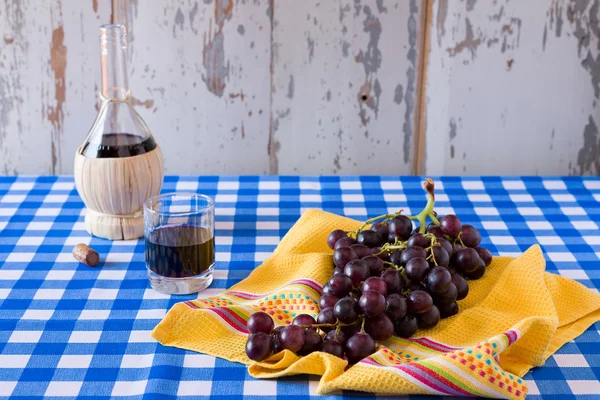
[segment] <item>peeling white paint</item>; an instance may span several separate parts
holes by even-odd
[[[438,40],[431,41],[426,89],[426,174],[562,174],[597,173],[598,160],[590,159],[590,153],[581,152],[586,137],[586,146],[598,139],[589,120],[600,121],[600,109],[597,103],[593,78],[600,75],[600,70],[591,75],[586,65],[588,50],[594,63],[598,60],[599,40],[594,34],[589,35],[591,42],[581,51],[577,31],[588,32],[588,21],[599,21],[594,7],[600,0],[583,2],[540,0],[533,8],[529,2],[502,0],[472,3],[436,0],[433,9],[431,35]],[[587,4],[582,17],[572,12],[573,3]]]
[[[278,172],[284,174],[358,174],[407,174],[411,172],[411,160],[404,157],[403,145],[405,134],[403,127],[408,117],[408,153],[412,142],[413,110],[407,110],[407,104],[414,104],[414,80],[410,89],[407,74],[417,60],[416,45],[409,42],[409,18],[413,18],[414,41],[419,33],[415,22],[419,20],[416,0],[412,12],[409,2],[401,0],[344,0],[337,2],[308,0],[294,3],[276,2],[274,13],[274,60],[273,81],[274,139],[280,146],[277,153]],[[293,76],[293,96],[289,96],[289,78]],[[307,47],[297,38],[304,38],[312,44]],[[415,45],[412,53],[407,57],[407,51]]]

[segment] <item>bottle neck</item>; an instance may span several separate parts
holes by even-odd
[[[101,55],[102,93],[104,97],[109,98],[122,100],[126,98],[129,89],[127,67],[127,40],[125,27],[122,25],[102,25],[100,39]]]

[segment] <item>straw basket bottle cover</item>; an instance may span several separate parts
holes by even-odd
[[[113,240],[125,240],[138,238],[144,236],[143,203],[147,198],[159,194],[164,176],[162,152],[144,121],[131,105],[127,74],[127,48],[126,31],[124,25],[102,25],[100,38],[102,81],[102,104],[97,117],[86,139],[76,152],[74,170],[76,187],[87,208],[85,219],[86,230],[92,235]]]

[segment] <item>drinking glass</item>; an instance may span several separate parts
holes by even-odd
[[[208,287],[212,283],[215,258],[214,233],[214,201],[206,195],[191,193],[169,193],[148,198],[144,204],[145,248],[145,255],[148,274],[152,288],[160,292],[168,294],[187,294],[199,292]]]

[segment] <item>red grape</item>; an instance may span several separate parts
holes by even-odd
[[[250,335],[247,341],[245,350],[247,355],[251,360],[258,361],[262,361],[267,358],[271,355],[273,342],[271,336],[263,332],[258,332]]]
[[[336,296],[332,294],[323,294],[319,301],[319,305],[320,309],[322,309],[330,307],[334,307],[337,302],[338,300],[339,302],[339,297]]]
[[[376,348],[375,342],[371,336],[365,333],[357,333],[350,338],[346,343],[345,348],[345,352],[348,359],[350,363],[355,363],[367,357],[375,352]]]
[[[441,246],[447,252],[449,257],[451,258],[453,253],[453,247],[451,243],[447,240],[444,238],[438,238],[437,241]]]
[[[384,280],[378,277],[372,276],[364,281],[362,287],[362,291],[365,292],[371,290],[378,292],[384,296],[388,295],[387,294],[387,285]]]
[[[392,294],[387,297],[386,302],[386,314],[394,321],[398,320],[404,317],[407,312],[407,308],[406,301],[403,297],[398,294]]]
[[[365,330],[374,340],[379,341],[384,341],[389,339],[394,333],[394,324],[386,314],[382,314],[375,317],[370,317],[366,319],[365,326]]]
[[[334,315],[340,322],[348,324],[355,322],[358,318],[359,314],[359,309],[358,304],[352,297],[346,297],[339,300],[334,307]]]
[[[488,249],[480,247],[474,247],[477,252],[479,256],[484,262],[486,267],[490,265],[492,261],[492,257],[491,253]]]
[[[432,247],[433,257],[429,261],[430,266],[432,267],[436,266],[436,265],[445,267],[448,266],[450,257],[449,256],[445,249],[440,245],[441,246],[436,246]],[[434,259],[435,257],[435,261],[434,263]]]
[[[292,324],[295,325],[311,325],[316,324],[316,320],[310,315],[306,314],[299,314],[293,319]]]
[[[320,336],[315,329],[306,329],[304,332],[305,337],[304,339],[304,343],[301,349],[298,353],[300,355],[306,355],[311,353],[320,349],[323,341],[321,336]]]
[[[427,233],[433,234],[437,238],[444,238],[444,234],[439,226],[434,225],[430,225],[427,229]]]
[[[390,258],[388,253],[384,251],[383,253],[381,247],[375,247],[371,249],[372,251],[372,255],[375,256],[383,261],[389,261]]]
[[[334,250],[336,250],[341,247],[349,247],[355,244],[356,244],[356,240],[354,238],[350,237],[343,237],[337,241],[334,247]]]
[[[381,278],[386,284],[388,293],[399,293],[403,286],[403,280],[401,275],[399,271],[393,270],[388,270],[381,273]]]
[[[384,242],[380,235],[376,232],[372,230],[362,230],[357,236],[357,243],[362,244],[369,247],[375,247],[379,246]]]
[[[407,244],[407,248],[413,247],[417,247],[426,248],[430,246],[431,242],[431,240],[420,233],[415,233],[408,239]]]
[[[267,313],[261,312],[255,312],[248,318],[247,323],[247,328],[249,333],[253,334],[258,332],[262,332],[269,335],[274,328],[274,324],[273,320]]]
[[[457,252],[456,259],[456,265],[459,270],[465,273],[474,271],[478,268],[480,259],[477,252],[471,248],[466,248]]]
[[[460,275],[459,274],[455,274],[452,278],[452,283],[456,286],[457,292],[457,300],[461,300],[465,298],[468,294],[469,290],[469,286],[467,281]]]
[[[331,293],[337,297],[341,298],[349,294],[352,289],[353,283],[351,279],[346,275],[342,274],[338,274],[333,276],[327,283],[331,289]]]
[[[288,325],[283,328],[280,334],[279,339],[280,343],[284,349],[287,349],[295,353],[299,351],[303,347],[305,340],[305,336],[304,329],[297,325]]]
[[[431,328],[435,326],[439,323],[440,317],[440,312],[438,308],[434,305],[426,312],[418,315],[417,319],[418,321],[418,327],[423,329],[427,329]]]
[[[462,224],[459,218],[454,215],[449,214],[439,219],[440,224],[440,228],[443,234],[453,237],[457,236],[461,230]]]
[[[317,319],[317,323],[320,324],[334,324],[337,322],[337,318],[335,316],[333,308],[323,308],[318,315]],[[336,329],[333,327],[329,327],[323,326],[319,328],[325,332],[327,332],[333,329]]]
[[[457,300],[458,292],[457,288],[454,283],[450,283],[446,291],[441,293],[433,293],[434,304],[438,305],[442,304],[446,304],[454,302]]]
[[[406,272],[407,276],[411,281],[415,282],[419,282],[423,280],[426,276],[429,269],[429,265],[425,258],[421,257],[417,257],[410,259],[406,265]]]
[[[394,326],[396,335],[405,338],[411,337],[417,331],[418,327],[417,320],[414,316],[410,315],[406,315],[405,317],[399,320],[395,321]]]
[[[458,313],[459,310],[458,305],[456,302],[451,302],[453,303],[443,304],[438,306],[441,318],[443,319],[454,315]]]
[[[335,268],[334,269],[333,275],[342,274],[344,274],[344,269],[342,268],[337,267]]]
[[[351,279],[353,287],[359,287],[360,283],[367,279],[369,276],[370,272],[369,268],[366,263],[362,260],[353,260],[346,264],[344,269],[345,275]]]
[[[421,314],[427,312],[433,305],[433,300],[431,296],[426,291],[422,290],[415,290],[410,293],[407,299],[407,305],[408,311],[414,314]]]
[[[362,244],[355,244],[349,247],[356,253],[356,254],[360,259],[372,255],[372,249]]]
[[[465,272],[464,276],[469,279],[472,280],[476,280],[481,278],[485,273],[486,268],[485,264],[483,260],[479,259],[479,264],[477,268],[473,271],[467,272]]]
[[[333,293],[332,289],[328,283],[323,286],[323,290],[322,293],[325,294],[333,294]]]
[[[422,248],[417,246],[413,246],[413,247],[407,249],[402,252],[401,259],[401,266],[405,266],[411,259],[419,257],[426,258],[429,254]]]
[[[477,229],[470,225],[463,225],[461,230],[461,234],[460,238],[466,247],[476,247],[480,244],[481,240],[481,234]]]
[[[446,291],[451,283],[452,278],[451,275],[446,268],[442,267],[435,267],[428,273],[427,278],[427,287],[430,292],[438,293],[442,293]]]
[[[337,241],[344,237],[347,237],[347,233],[345,231],[341,230],[337,229],[339,230],[335,230],[330,233],[327,239],[327,243],[330,248],[333,249],[335,248],[335,243],[336,245]]]
[[[374,224],[373,224],[371,228],[370,229],[378,233],[379,234],[382,241],[388,238],[389,234],[389,229],[387,223],[388,222],[378,222]]]
[[[325,339],[326,340],[335,340],[342,344],[346,344],[345,343],[347,339],[345,334],[341,329],[339,332],[336,330],[331,330],[326,334]]]
[[[334,262],[336,266],[340,268],[344,268],[346,264],[353,260],[358,259],[358,257],[354,251],[349,247],[340,247],[334,251]]]
[[[401,258],[403,251],[402,249],[401,249],[393,251],[390,255],[390,262],[394,264],[395,265],[400,266],[401,264]]]
[[[275,330],[271,333],[272,343],[272,348],[273,354],[276,354],[284,350],[282,346],[281,345],[279,338],[280,334],[280,331],[276,330]],[[283,328],[283,326],[277,328]]]
[[[408,217],[401,215],[395,217],[388,222],[389,235],[388,236],[388,241],[396,239],[396,238],[402,241],[406,241],[410,237],[412,230],[412,223]]]
[[[321,346],[321,351],[326,353],[331,354],[339,358],[343,358],[344,354],[344,349],[343,344],[339,343],[338,341],[330,340],[326,340],[325,342],[324,340],[322,347]]]
[[[376,256],[371,255],[363,258],[362,261],[364,261],[368,267],[370,276],[379,276],[383,270],[384,268],[384,264],[382,259]]]
[[[364,291],[359,300],[359,307],[367,316],[372,317],[378,316],[384,312],[386,308],[386,300],[384,296],[378,292],[374,291]]]

